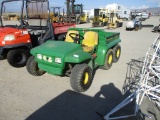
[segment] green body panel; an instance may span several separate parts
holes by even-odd
[[[119,37],[120,34],[119,33],[111,32],[107,32],[101,29],[97,29],[79,28],[69,28],[69,30],[74,30],[78,31],[80,35],[84,36],[85,32],[88,31],[93,31],[98,33],[98,44],[95,48],[94,53],[89,53],[85,52],[81,46],[82,41],[81,39],[80,44],[67,42],[63,41],[48,41],[42,45],[32,49],[31,52],[31,54],[35,56],[36,60],[38,63],[38,67],[43,70],[51,74],[63,75],[66,64],[70,63],[73,64],[77,64],[85,62],[86,63],[93,69],[98,66],[103,65],[104,65],[106,54],[108,50],[108,49],[112,48],[116,45],[121,41]],[[37,57],[37,53],[38,54],[42,55],[42,59],[38,59]],[[56,58],[60,59],[61,62],[59,63],[55,62]],[[96,54],[96,58],[93,59],[92,54]]]
[[[120,39],[115,39],[117,40],[112,40],[114,41],[107,43],[109,44],[99,46],[98,48],[97,55],[97,59],[96,57],[95,62],[99,65],[104,65],[105,60],[106,58],[106,54],[109,49],[115,47],[113,46],[118,45],[116,44],[120,42]]]
[[[91,59],[92,55],[91,57],[91,54],[88,53],[83,51],[84,50],[77,50],[79,51],[75,51],[69,54],[65,57],[65,62],[70,63],[80,63],[87,60]]]

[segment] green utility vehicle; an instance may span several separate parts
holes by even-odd
[[[83,92],[87,90],[91,86],[95,69],[96,68],[98,67],[102,69],[107,70],[111,67],[113,62],[117,62],[119,60],[121,51],[121,47],[118,42],[121,42],[120,35],[120,33],[109,32],[105,32],[104,30],[99,29],[77,28],[69,28],[65,41],[48,41],[42,45],[32,49],[31,52],[32,56],[28,59],[26,67],[28,72],[33,75],[38,76],[42,75],[46,72],[53,75],[68,76],[70,76],[70,82],[71,86],[75,91],[79,92]]]

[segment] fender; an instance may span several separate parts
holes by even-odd
[[[65,62],[76,63],[80,63],[84,61],[88,60],[92,58],[91,54],[83,51],[84,50],[78,50],[80,51],[76,51],[71,53],[67,55],[66,54],[65,61]]]
[[[122,41],[119,39],[117,39],[111,42],[106,45],[105,45],[98,47],[98,49],[97,56],[98,56],[95,61],[97,63],[100,65],[104,65],[106,57],[106,54],[109,49],[112,48],[120,42]]]

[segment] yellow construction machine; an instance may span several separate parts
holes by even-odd
[[[122,19],[119,18],[117,13],[113,10],[111,10],[108,14],[109,18],[108,23],[108,28],[115,28],[122,27],[123,26],[123,22]]]
[[[83,5],[81,4],[74,4],[74,13],[76,17],[76,24],[85,23],[89,23],[90,19],[89,21],[89,15],[86,11],[86,14],[83,10]]]
[[[53,23],[54,22],[63,22],[63,17],[60,13],[60,7],[52,7],[50,8],[54,10],[52,11],[51,9],[50,17]]]
[[[66,0],[67,13],[67,17],[68,16],[70,17],[68,19],[75,22],[76,24],[85,23],[89,22],[90,21],[89,18],[89,14],[84,12],[83,9],[83,5],[81,4],[75,4],[75,0]]]
[[[107,25],[109,19],[108,18],[108,10],[106,9],[94,9],[94,16],[92,20],[92,27],[102,27]]]

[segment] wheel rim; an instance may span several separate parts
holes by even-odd
[[[120,49],[118,49],[116,55],[117,59],[120,55]]]
[[[89,76],[88,72],[85,72],[84,77],[83,83],[86,84],[87,84],[89,80]]]
[[[112,60],[113,56],[111,55],[109,55],[108,64],[111,64],[112,62]]]

